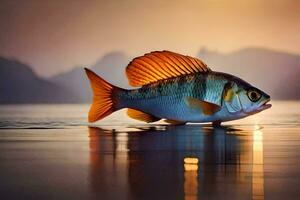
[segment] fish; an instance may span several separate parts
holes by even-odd
[[[204,123],[211,122],[215,125],[219,125],[223,122],[240,119],[260,112],[271,107],[269,95],[240,78],[230,74],[214,71],[207,66],[204,62],[197,58],[192,57],[169,51],[164,50],[151,52],[135,58],[128,64],[125,70],[129,83],[134,89],[126,89],[115,86],[106,81],[89,69],[85,68],[93,93],[93,100],[88,115],[88,122],[95,122],[104,118],[116,111],[127,107],[127,115],[131,118],[148,123],[156,122],[163,119],[167,123],[175,125],[179,125],[189,123]]]

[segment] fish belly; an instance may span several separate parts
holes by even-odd
[[[197,109],[192,108],[187,105],[184,97],[179,97],[166,96],[150,99],[142,99],[130,101],[127,102],[127,107],[139,110],[144,112],[155,116],[159,118],[169,119],[186,122],[211,122],[221,120],[225,117],[226,118],[227,113],[221,110],[217,113],[213,115],[204,115],[202,111]]]

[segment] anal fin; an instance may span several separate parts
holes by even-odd
[[[159,118],[158,118],[150,114],[137,110],[129,108],[128,107],[127,114],[130,118],[138,120],[149,123],[153,122],[158,121],[161,119]]]
[[[186,124],[186,122],[174,120],[169,119],[165,119],[164,122],[174,125],[182,125]]]

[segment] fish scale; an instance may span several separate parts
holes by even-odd
[[[183,120],[187,114],[190,118],[200,118],[204,115],[198,111],[189,107],[186,102],[186,97],[190,97],[202,99],[206,99],[216,101],[221,101],[221,94],[224,86],[227,81],[216,77],[218,74],[211,74],[211,75],[199,73],[183,77],[179,77],[168,80],[165,80],[159,83],[151,84],[135,90],[128,90],[119,93],[117,97],[120,101],[120,107],[126,107],[144,111],[145,112],[160,118]]]

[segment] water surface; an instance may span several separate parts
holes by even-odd
[[[153,124],[145,124],[127,118],[123,110],[98,123],[92,124],[87,123],[86,116],[88,105],[12,105],[0,106],[0,193],[1,199],[122,199],[282,199],[297,199],[300,194],[300,174],[299,170],[300,162],[300,102],[273,102],[273,107],[269,110],[245,119],[226,123],[221,127],[215,128],[209,125],[194,124],[183,126],[169,126],[160,122]]]

